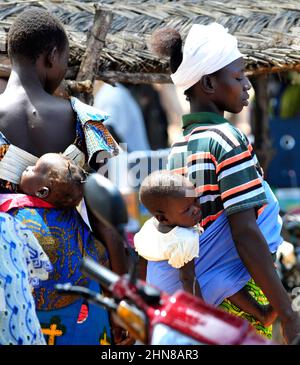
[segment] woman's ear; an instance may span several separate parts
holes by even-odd
[[[55,46],[51,49],[52,50],[48,52],[46,56],[46,65],[50,68],[52,67],[55,62],[56,56],[57,58],[58,50],[56,46]]]
[[[211,75],[205,75],[201,78],[200,83],[201,87],[204,92],[210,94],[215,93],[216,89],[216,82],[215,78]]]
[[[45,187],[40,188],[39,190],[35,192],[35,195],[39,198],[44,199],[48,197],[50,192],[50,189],[49,188],[44,186]]]

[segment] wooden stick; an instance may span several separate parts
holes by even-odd
[[[94,81],[97,71],[99,55],[105,43],[105,39],[111,23],[113,16],[111,12],[104,11],[97,7],[95,12],[94,23],[89,37],[87,41],[87,46],[81,62],[80,68],[76,78],[77,81],[88,80]]]

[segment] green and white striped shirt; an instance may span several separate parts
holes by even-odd
[[[268,202],[262,184],[263,174],[252,147],[247,138],[241,131],[233,126],[219,114],[208,112],[183,115],[183,133],[172,146],[168,161],[168,169],[185,176],[193,183],[199,196],[203,214],[201,223],[202,227],[207,228],[225,210],[228,215],[251,208],[259,208]]]

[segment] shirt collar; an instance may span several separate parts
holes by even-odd
[[[228,122],[225,118],[218,114],[211,112],[197,112],[199,113],[194,113],[183,115],[182,118],[183,127],[184,129],[190,125],[193,124],[201,124],[206,125],[215,124],[228,123]]]

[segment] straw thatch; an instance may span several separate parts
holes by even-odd
[[[229,28],[229,31],[237,36],[241,50],[246,56],[246,67],[248,71],[253,73],[283,71],[289,69],[300,70],[300,0],[279,1],[265,0],[231,0],[215,1],[211,0],[179,1],[154,0],[120,1],[105,0],[101,2],[103,9],[113,13],[113,20],[106,38],[106,43],[100,55],[92,55],[99,59],[97,78],[108,79],[122,78],[122,74],[136,79],[138,74],[140,79],[147,79],[147,75],[155,74],[158,81],[168,81],[168,63],[166,59],[159,59],[147,49],[147,43],[150,36],[155,29],[166,26],[174,27],[179,30],[184,39],[192,23],[200,23],[205,24],[216,21]],[[2,0],[0,4],[0,66],[0,70],[5,71],[6,57],[6,34],[15,17],[30,4],[44,7],[59,17],[66,26],[70,39],[71,51],[69,76],[73,78],[77,71],[86,46],[86,38],[93,23],[95,9],[93,1],[53,1],[8,1]]]

